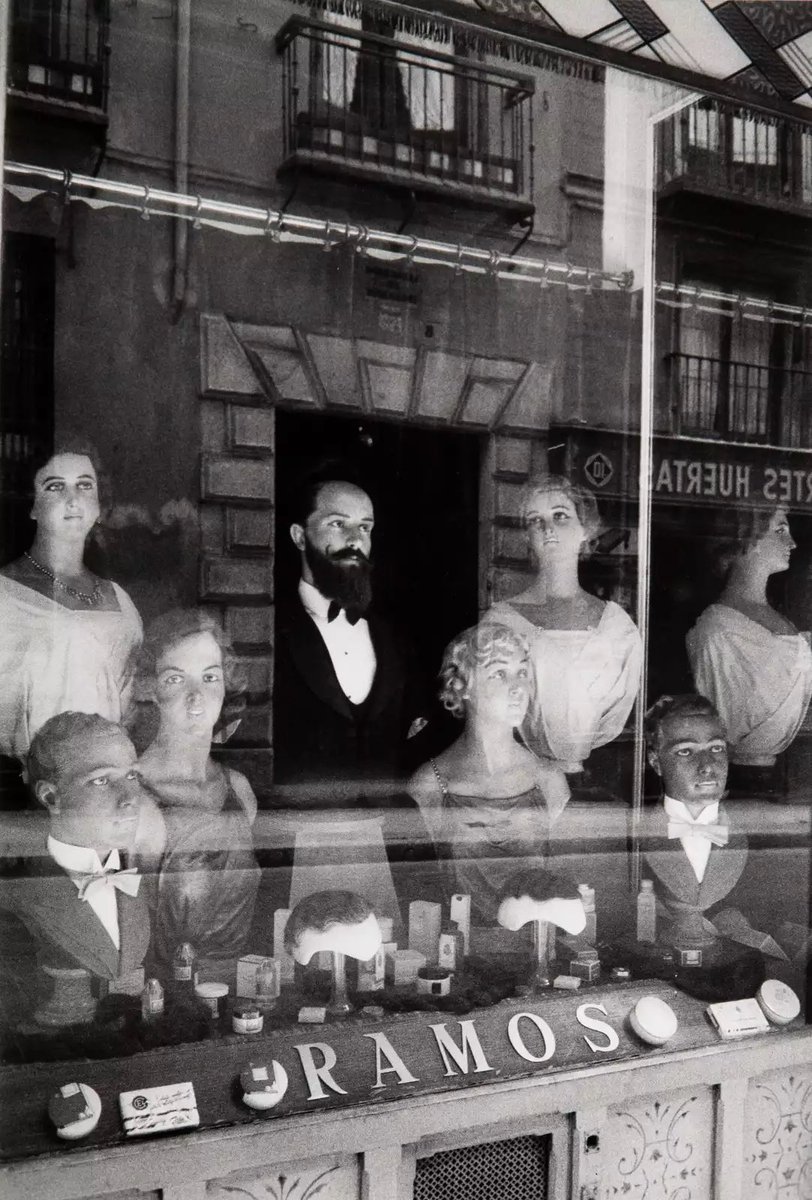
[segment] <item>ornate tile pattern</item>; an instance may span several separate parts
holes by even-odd
[[[713,1095],[710,1089],[678,1092],[663,1099],[651,1098],[611,1110],[602,1134],[603,1162],[601,1200],[611,1200],[616,1197],[638,1200],[710,1200],[712,1193]]]
[[[232,1176],[208,1182],[206,1190],[206,1200],[361,1200],[360,1160],[353,1157],[338,1161],[314,1161],[279,1165],[263,1170],[259,1174]]]
[[[745,1141],[744,1200],[810,1200],[812,1196],[812,1066],[808,1069],[770,1074],[750,1081],[747,1105],[747,1119]]]

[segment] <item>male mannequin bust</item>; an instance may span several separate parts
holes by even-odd
[[[59,968],[83,968],[93,975],[110,981],[141,967],[150,941],[149,913],[138,873],[122,869],[121,854],[132,846],[140,814],[143,794],[136,768],[136,750],[121,727],[96,715],[68,712],[52,717],[34,737],[28,759],[29,787],[50,818],[45,854],[28,862],[25,876],[3,880],[0,895],[5,966],[15,977],[13,985],[19,995],[34,987],[34,951],[42,965]]]
[[[645,842],[644,861],[649,873],[654,876],[657,896],[673,921],[671,937],[675,945],[700,947],[713,945],[714,933],[702,915],[723,900],[739,881],[747,861],[747,839],[735,832],[721,802],[727,784],[728,749],[722,722],[712,702],[697,694],[661,697],[646,714],[647,759],[663,782],[662,810],[654,815],[649,827],[653,837]]]

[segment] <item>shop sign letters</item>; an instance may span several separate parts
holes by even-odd
[[[784,505],[796,510],[812,512],[812,454],[801,450],[777,450],[772,447],[736,446],[729,443],[656,437],[653,442],[651,479],[654,499],[710,505]],[[639,435],[580,429],[566,431],[568,459],[585,484],[597,494],[635,498],[639,489]]]
[[[649,982],[592,990],[576,995],[549,992],[466,1014],[427,1011],[370,1023],[355,1019],[323,1026],[309,1037],[301,1032],[297,1039],[284,1034],[285,1046],[272,1035],[274,1057],[282,1063],[290,1081],[287,1096],[274,1111],[276,1115],[328,1106],[398,1098],[416,1093],[468,1086],[643,1055],[650,1052],[631,1031],[626,1017],[643,994],[659,994],[679,1015],[685,1012],[686,998],[666,984]]]

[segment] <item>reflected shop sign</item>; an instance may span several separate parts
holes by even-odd
[[[779,503],[797,511],[812,512],[812,452],[771,447],[739,446],[724,442],[654,437],[651,478],[653,498],[657,501],[711,506],[748,505],[755,507]],[[567,474],[600,496],[636,499],[639,488],[639,435],[592,429],[559,427],[550,431],[551,443],[563,443]]]

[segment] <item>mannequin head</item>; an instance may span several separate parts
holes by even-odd
[[[51,718],[38,732],[32,741],[28,761],[29,784],[36,799],[49,812],[51,836],[70,845],[94,848],[102,858],[113,848],[128,849],[134,839],[144,793],[136,767],[136,750],[121,727],[94,714],[67,712]]]
[[[176,609],[163,614],[149,625],[142,644],[135,654],[136,697],[156,705],[163,727],[210,733],[222,711],[224,720],[240,711],[244,704],[245,676],[231,645],[215,615],[203,609]]]
[[[661,778],[665,794],[685,804],[694,815],[710,804],[718,802],[724,794],[728,767],[728,749],[722,722],[713,704],[697,693],[675,696],[662,696],[647,712],[645,722],[648,762]]]
[[[520,725],[527,711],[533,688],[528,644],[524,636],[499,623],[486,623],[464,630],[445,648],[440,674],[441,685],[439,696],[442,703],[453,715],[462,718],[473,712],[487,720],[507,723],[514,728]]]
[[[796,544],[791,534],[787,509],[781,506],[776,507],[740,510],[735,515],[735,527],[733,533],[719,543],[717,551],[719,569],[725,578],[734,570],[760,570],[767,576],[787,570],[790,564],[790,558]]]
[[[551,558],[561,557],[568,559],[586,555],[600,528],[600,520],[595,499],[590,492],[573,484],[565,476],[539,475],[528,481],[523,490],[520,505],[520,515],[528,536],[532,557],[537,564]]]

